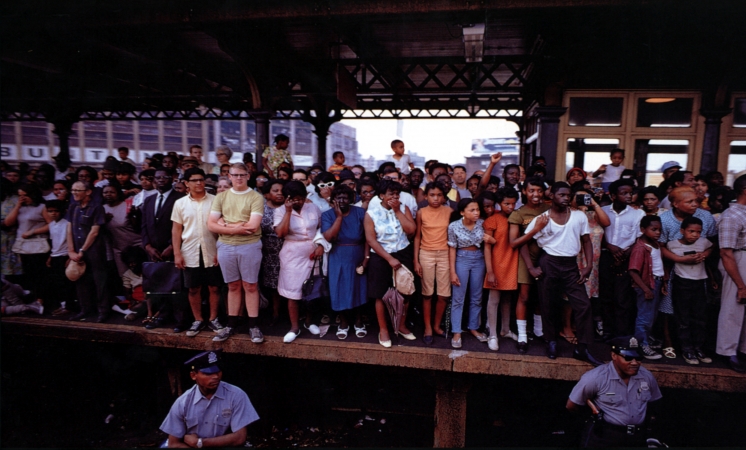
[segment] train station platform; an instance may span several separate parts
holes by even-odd
[[[180,333],[174,333],[170,327],[149,330],[116,317],[109,323],[72,322],[58,318],[18,316],[2,318],[2,335],[25,335],[46,338],[193,350],[197,351],[218,348],[230,353],[302,360],[356,364],[363,364],[430,371],[436,375],[435,428],[435,447],[463,447],[465,438],[466,399],[469,388],[469,374],[488,375],[571,381],[578,379],[591,368],[589,364],[570,358],[571,346],[562,340],[559,346],[560,357],[553,361],[544,356],[544,344],[532,344],[528,355],[518,355],[515,343],[508,339],[500,339],[500,352],[489,351],[485,345],[466,336],[462,350],[453,350],[445,339],[436,339],[435,345],[427,346],[421,341],[394,340],[393,348],[385,348],[378,344],[376,333],[371,331],[362,340],[351,335],[345,340],[338,340],[334,333],[336,327],[332,325],[323,339],[303,332],[291,345],[281,342],[287,325],[281,324],[272,328],[264,327],[265,343],[253,345],[246,330],[238,327],[238,333],[223,342],[212,342],[213,332],[203,332],[191,339]],[[746,392],[746,375],[729,370],[718,358],[712,365],[689,366],[679,359],[656,362],[646,362],[645,366],[654,374],[661,387],[720,392]],[[597,343],[592,347],[593,355],[609,360],[608,345]]]

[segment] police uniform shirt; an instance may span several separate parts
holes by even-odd
[[[194,434],[203,438],[217,437],[239,430],[260,418],[245,392],[237,387],[221,381],[215,393],[210,400],[202,394],[197,385],[193,386],[177,399],[160,428],[163,432],[181,439],[188,434]]]
[[[630,378],[628,385],[622,380],[614,367],[612,361],[584,374],[581,379],[571,392],[569,399],[577,405],[584,405],[587,399],[593,400],[599,409],[603,411],[605,421],[611,424],[624,426],[631,425],[640,425],[644,421],[648,402],[655,401],[662,397],[656,381],[652,374],[645,367],[640,367],[638,374]]]

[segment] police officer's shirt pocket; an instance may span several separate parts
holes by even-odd
[[[215,417],[214,421],[215,431],[215,436],[221,436],[225,434],[230,427],[233,412],[231,408],[227,408],[221,410],[219,414]]]

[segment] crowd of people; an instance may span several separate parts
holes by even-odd
[[[592,173],[573,167],[563,180],[551,180],[541,156],[526,168],[514,164],[500,165],[502,154],[494,154],[485,170],[468,175],[466,168],[430,160],[421,169],[412,165],[401,140],[392,141],[392,156],[373,173],[360,166],[346,166],[343,152],[335,152],[331,168],[316,163],[307,170],[295,167],[284,134],[262,154],[262,172],[248,152],[241,163],[230,163],[233,152],[227,145],[215,148],[218,164],[205,163],[201,146],[192,146],[187,155],[157,154],[147,157],[138,170],[124,146],[98,170],[86,165],[73,170],[60,161],[35,168],[2,166],[2,314],[48,314],[105,323],[113,312],[125,314],[125,319],[152,329],[174,322],[174,330],[192,337],[209,328],[217,342],[228,339],[246,319],[252,342],[263,343],[261,308],[272,325],[287,317],[290,327],[283,341],[290,344],[302,332],[319,335],[320,325],[335,324],[338,339],[363,338],[373,326],[381,346],[391,347],[392,334],[415,341],[414,328],[421,329],[426,345],[445,337],[455,349],[466,339],[475,339],[497,352],[501,338],[514,340],[521,355],[543,340],[548,358],[556,358],[558,338],[574,344],[574,357],[599,365],[587,347],[596,341],[634,334],[646,360],[681,357],[689,364],[712,363],[708,341],[735,371],[745,372],[746,234],[746,175],[727,187],[720,172],[694,175],[672,160],[662,166],[663,182],[658,186],[639,186],[636,172],[623,167],[624,150],[611,151],[610,162]],[[412,296],[405,296],[404,313],[392,324],[382,299],[392,284],[392,273],[403,266],[414,274],[417,288]],[[328,279],[328,296],[308,301],[303,282],[320,272]],[[168,281],[176,273],[177,288],[143,288]]]

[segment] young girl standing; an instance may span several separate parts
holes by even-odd
[[[458,204],[458,212],[461,217],[448,226],[448,239],[451,283],[453,287],[453,295],[451,311],[453,337],[451,343],[453,348],[462,348],[461,332],[461,325],[465,299],[468,285],[470,293],[468,327],[472,335],[476,337],[480,342],[486,342],[488,337],[478,331],[482,296],[481,287],[484,281],[485,273],[485,265],[484,256],[481,250],[485,235],[483,226],[484,220],[480,218],[480,206],[474,199],[461,199]]]
[[[544,201],[544,193],[546,186],[543,180],[537,177],[529,177],[523,184],[523,193],[526,198],[525,204],[510,215],[508,221],[510,225],[509,233],[510,245],[513,249],[518,249],[520,253],[517,281],[519,285],[519,295],[516,307],[516,314],[518,333],[518,353],[526,354],[528,347],[527,322],[527,313],[529,297],[531,288],[541,276],[542,272],[538,265],[538,257],[541,251],[537,243],[532,240],[533,236],[547,225],[549,219],[545,216],[540,216],[550,208]],[[534,334],[538,337],[543,336],[541,316],[536,308],[534,315]],[[537,215],[539,217],[531,233],[525,234],[525,229]]]
[[[452,208],[443,207],[446,201],[445,194],[446,190],[442,184],[435,182],[430,182],[426,186],[424,191],[428,205],[418,210],[416,218],[417,229],[414,241],[414,267],[416,272],[422,279],[423,312],[425,329],[423,340],[427,344],[432,344],[434,334],[445,337],[445,333],[440,326],[446,306],[446,298],[451,295],[451,283],[449,263],[448,236],[448,230]],[[437,284],[437,298],[434,321],[432,323],[432,298],[435,292],[435,284]]]
[[[501,336],[507,336],[512,335],[509,325],[510,315],[511,295],[517,288],[518,263],[519,257],[518,250],[511,247],[509,240],[509,227],[508,218],[512,213],[518,198],[518,192],[511,188],[501,188],[496,195],[496,200],[500,207],[500,211],[494,214],[483,223],[486,234],[494,239],[495,243],[485,242],[485,248],[484,257],[486,269],[486,278],[483,287],[489,290],[489,298],[487,306],[487,320],[489,329],[488,347],[495,352],[499,349],[497,331],[497,323],[498,307],[502,298],[502,321]]]

